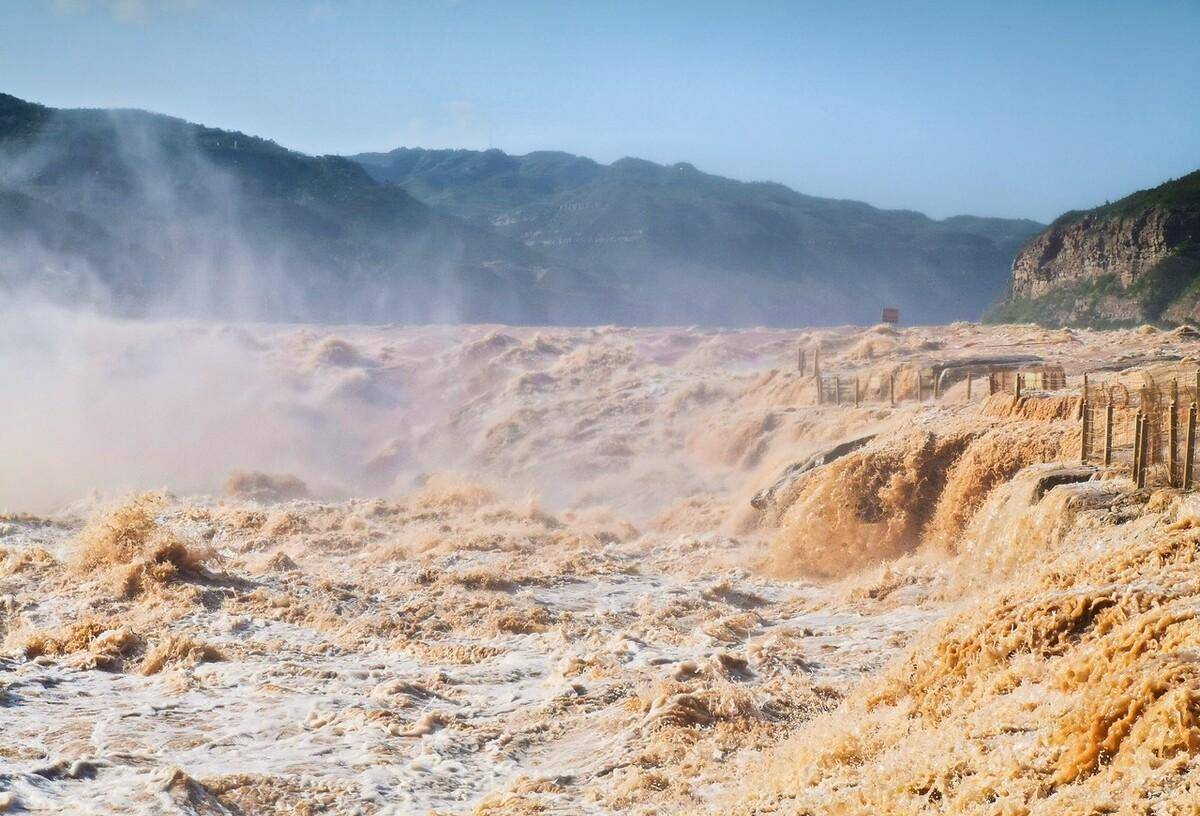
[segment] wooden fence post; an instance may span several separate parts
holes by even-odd
[[[968,371],[966,381],[966,399],[969,403],[971,399],[972,383],[972,375],[970,371]]]
[[[1136,486],[1140,489],[1145,487],[1146,481],[1146,471],[1149,458],[1150,439],[1149,438],[1149,417],[1145,414],[1140,412],[1141,439],[1140,452],[1138,460]]]
[[[916,369],[917,385],[917,402],[924,402],[924,397],[923,378],[920,369]]]
[[[1146,445],[1145,432],[1145,428],[1141,411],[1139,411],[1135,418],[1137,433],[1135,447],[1134,472],[1134,477],[1135,487],[1141,488],[1143,482],[1142,475],[1143,451]]]
[[[1140,468],[1142,444],[1143,444],[1142,436],[1143,432],[1141,411],[1140,410],[1135,413],[1134,420],[1134,446],[1132,464],[1132,475],[1136,486],[1140,479]]]
[[[1087,399],[1081,400],[1081,453],[1080,458],[1082,464],[1086,464],[1088,460],[1091,426],[1091,420]]]
[[[1172,487],[1177,486],[1176,475],[1176,452],[1177,442],[1176,403],[1173,399],[1169,405],[1168,428],[1168,484]]]
[[[1160,423],[1156,422],[1153,412],[1146,411],[1143,415],[1143,422],[1145,427],[1144,440],[1145,461],[1147,468],[1159,461],[1159,445],[1161,430]]]
[[[894,372],[890,375],[889,382],[889,400],[891,407],[895,407],[896,403],[895,396],[895,374]]]
[[[1153,422],[1149,414],[1143,414],[1143,450],[1142,473],[1142,487],[1146,487],[1147,479],[1147,473],[1149,466],[1157,460],[1157,447],[1156,442],[1157,436]]]
[[[823,383],[821,378],[817,377],[815,381],[817,388],[817,404],[818,406],[823,404]]]
[[[835,404],[840,406],[841,400],[840,377],[834,376]]]
[[[806,354],[805,349],[801,346],[798,353],[798,368],[800,376],[803,376],[806,368]]]
[[[819,380],[820,378],[820,347],[818,344],[814,349],[814,359],[813,376]]]
[[[1081,391],[1080,415],[1082,418],[1083,406],[1088,399],[1088,375],[1085,371],[1083,375]]]
[[[1015,397],[1020,398],[1022,395],[1023,378],[1021,372],[1016,372],[1014,386]]]
[[[1185,490],[1191,490],[1193,479],[1193,463],[1195,444],[1195,437],[1197,417],[1197,402],[1192,402],[1189,407],[1188,418],[1188,424],[1186,432],[1183,486]]]
[[[931,377],[933,381],[933,398],[936,402],[940,397],[940,378],[937,372],[931,369]]]
[[[856,374],[854,382],[854,404],[856,408],[860,406],[860,379]]]
[[[1140,450],[1140,417],[1135,413],[1134,420],[1134,430],[1133,453],[1133,472],[1136,477],[1136,467]]]
[[[1113,415],[1114,411],[1112,403],[1110,401],[1106,407],[1105,431],[1104,457],[1103,462],[1106,467],[1111,465],[1113,426]]]

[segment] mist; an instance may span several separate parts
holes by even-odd
[[[397,188],[374,183],[358,165],[337,157],[308,157],[254,136],[210,129],[165,116],[137,111],[53,110],[7,98],[19,135],[0,141],[0,225],[0,288],[13,294],[124,317],[217,319],[226,321],[443,322],[548,316],[531,274],[504,260],[504,251],[519,252],[477,230],[437,214]]]
[[[0,507],[47,512],[99,489],[111,497],[136,489],[169,488],[176,491],[218,493],[229,474],[242,470],[294,474],[322,495],[341,495],[352,489],[384,491],[392,485],[366,473],[364,467],[385,441],[403,431],[402,396],[371,383],[367,368],[326,363],[315,340],[323,335],[284,327],[242,327],[212,322],[130,320],[18,298],[7,298],[0,306],[0,374],[6,386],[0,393],[0,443],[9,465],[0,470]]]

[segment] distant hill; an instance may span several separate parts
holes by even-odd
[[[1010,293],[988,316],[991,321],[1032,321],[1050,325],[1119,326],[1150,321],[1171,324],[1200,320],[1200,170],[1188,175],[1090,210],[1066,213],[1025,245],[1014,261]]]
[[[607,293],[586,276],[502,236],[439,213],[394,186],[375,182],[357,163],[335,156],[311,157],[281,147],[270,141],[140,111],[54,110],[0,94],[0,286],[33,289],[61,300],[89,299],[118,312],[204,314],[238,318],[367,321],[435,321],[584,322],[607,305]]]
[[[908,322],[974,318],[1002,291],[1014,249],[1041,227],[1031,222],[961,216],[938,222],[916,213],[802,195],[778,184],[732,182],[681,163],[667,167],[630,158],[607,165],[568,154],[406,150],[352,157],[303,155],[268,140],[137,110],[56,110],[0,93],[0,290],[27,291],[68,303],[87,302],[124,315],[179,314],[274,320],[557,323],[824,324],[876,321],[880,306],[899,306]]]
[[[741,182],[707,174],[686,163],[664,166],[637,159],[623,159],[607,166],[568,153],[538,152],[516,157],[497,151],[404,149],[354,156],[375,179],[397,185],[425,203],[520,242],[552,258],[613,279],[631,298],[635,322],[827,323],[876,321],[882,305],[899,306],[906,321],[931,322],[976,318],[1004,291],[1015,251],[1043,226],[1031,221],[960,216],[937,222],[916,212],[881,210],[860,202],[809,197],[778,184]]]
[[[387,153],[366,153],[350,157],[363,165],[375,179],[401,186],[420,201],[442,208],[468,220],[489,225],[509,211],[586,184],[604,174],[606,168],[593,160],[562,152],[542,151],[514,157],[501,151],[439,150],[400,148]]]

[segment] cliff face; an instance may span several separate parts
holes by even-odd
[[[1132,218],[1106,220],[1093,215],[1066,226],[1055,226],[1036,236],[1019,251],[1013,266],[1013,294],[1019,297],[1038,297],[1061,284],[1114,274],[1125,288],[1143,273],[1152,268],[1168,254],[1173,244],[1167,236],[1176,229],[1178,219],[1171,213],[1157,209]]]
[[[1014,260],[1010,297],[990,313],[990,320],[1034,320],[1043,323],[1093,325],[1148,321],[1179,322],[1200,317],[1200,171],[1184,178],[1087,212],[1067,214],[1026,243]]]

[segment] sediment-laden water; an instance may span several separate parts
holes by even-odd
[[[1170,490],[1137,492],[1118,472],[1045,482],[1079,452],[1070,394],[1010,397],[952,381],[937,401],[917,402],[905,372],[948,359],[1034,353],[1076,375],[1109,361],[1156,377],[1194,375],[1198,343],[1186,333],[1047,331],[1030,327],[812,330],[413,328],[129,324],[48,313],[4,324],[1,448],[15,452],[1,472],[0,551],[0,810],[41,813],[1096,813],[1189,813],[1200,746],[1195,573],[1200,505]],[[816,406],[812,375],[796,371],[798,351],[819,346],[824,371],[861,379],[863,403]],[[837,443],[874,435],[857,450],[788,480],[753,507],[749,500],[793,465]],[[880,400],[879,385],[897,374],[900,406]]]

